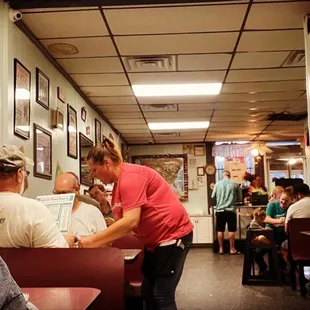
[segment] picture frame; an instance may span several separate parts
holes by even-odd
[[[168,183],[180,201],[188,201],[188,171],[187,154],[175,154],[173,155],[150,155],[132,156],[132,162],[136,164],[144,165],[152,168],[158,172]]]
[[[79,133],[79,137],[80,159],[80,183],[87,186],[91,186],[94,182],[94,178],[91,177],[91,172],[89,167],[87,163],[87,156],[90,150],[93,146],[94,144],[92,140],[91,140],[81,133]]]
[[[31,94],[31,73],[18,59],[14,58],[14,126],[14,135],[18,136],[24,139],[30,139],[30,114],[31,106],[30,102]]]
[[[54,129],[58,129],[63,131],[64,127],[64,115],[63,111],[58,108],[57,109],[53,111],[52,128]]]
[[[67,107],[67,155],[72,158],[77,159],[77,113],[75,109],[68,104]]]
[[[57,97],[61,102],[65,103],[65,96],[62,88],[58,86],[57,89]]]
[[[81,118],[83,122],[85,122],[87,117],[87,111],[85,107],[81,108]]]
[[[36,102],[41,105],[41,106],[47,110],[49,110],[50,87],[50,81],[48,77],[38,68],[36,68]]]
[[[194,145],[194,155],[197,156],[204,156],[205,154],[205,150],[203,145]]]
[[[205,167],[203,166],[199,166],[201,167],[197,167],[197,176],[204,176],[205,174]]]
[[[40,178],[51,180],[52,178],[52,133],[46,129],[34,123],[34,176]]]
[[[101,142],[101,122],[97,119],[95,117],[95,145],[100,144]]]
[[[109,133],[109,138],[111,141],[115,141],[113,136],[112,133]]]

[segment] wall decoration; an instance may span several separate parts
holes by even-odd
[[[89,186],[93,184],[94,180],[91,176],[90,168],[89,167],[87,163],[87,159],[86,159],[89,152],[93,146],[93,142],[84,135],[81,133],[79,133],[79,144],[80,150],[79,155],[80,153],[80,182],[81,184]]]
[[[81,117],[82,121],[84,121],[85,123],[87,116],[87,111],[85,107],[84,106],[81,110]]]
[[[67,107],[68,111],[67,112],[67,155],[70,157],[77,159],[77,114],[75,109],[68,104]]]
[[[152,168],[158,172],[168,183],[174,192],[182,202],[188,200],[188,175],[187,154],[181,154],[179,155],[150,155],[134,156],[132,159],[134,163],[147,166]]]
[[[194,145],[192,144],[183,144],[183,154],[187,154],[194,155]]]
[[[63,90],[61,87],[57,87],[57,98],[64,103],[65,103],[65,98]]]
[[[197,168],[197,176],[204,176],[205,174],[205,168],[202,166],[198,167]]]
[[[37,177],[52,180],[52,133],[38,125],[34,123],[34,176]]]
[[[95,117],[95,145],[100,144],[101,142],[101,122],[97,119]]]
[[[215,174],[217,170],[215,165],[211,163],[210,163],[206,165],[205,170],[206,174],[209,175],[213,175]]]
[[[202,176],[198,176],[197,178],[199,187],[201,187],[205,186],[205,178]]]
[[[188,166],[191,168],[193,168],[197,167],[197,159],[194,157],[189,156],[188,159]]]
[[[91,126],[87,126],[86,129],[86,135],[90,135],[91,132],[90,127]]]
[[[194,148],[194,155],[197,156],[204,156],[205,154],[205,150],[203,145],[195,145]]]
[[[109,133],[109,138],[111,141],[115,141],[113,136],[112,133]]]
[[[30,105],[31,83],[31,74],[29,70],[21,63],[16,59],[14,59],[14,134],[24,139],[30,139]]]
[[[242,183],[243,181],[244,175],[247,170],[246,167],[245,157],[237,157],[239,158],[235,158],[225,159],[225,165],[224,169],[229,171],[231,174],[231,179],[236,182],[238,183]]]
[[[36,102],[46,109],[49,110],[49,97],[50,81],[48,77],[38,68],[36,68]]]
[[[63,111],[61,111],[58,107],[57,110],[53,110],[52,123],[52,128],[56,129],[63,130],[64,126],[64,115]]]

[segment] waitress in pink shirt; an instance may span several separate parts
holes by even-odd
[[[192,242],[192,234],[193,226],[185,209],[166,181],[154,170],[148,167],[123,162],[122,157],[118,149],[112,141],[105,139],[103,143],[92,148],[87,157],[88,164],[93,177],[98,178],[105,184],[115,183],[112,195],[112,211],[117,221],[105,230],[94,235],[79,240],[79,247],[101,247],[135,230],[139,239],[145,244],[145,254],[142,269],[144,280],[142,286],[143,297],[149,310],[176,310],[175,291],[182,274],[184,263]]]

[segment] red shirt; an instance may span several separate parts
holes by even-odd
[[[163,242],[177,239],[186,235],[192,231],[193,226],[185,209],[166,181],[154,170],[148,167],[133,164],[123,163],[118,181],[114,186],[112,196],[112,210],[116,220],[122,217],[122,213],[141,206],[141,214],[137,232],[139,238],[146,246],[151,248],[156,246]]]

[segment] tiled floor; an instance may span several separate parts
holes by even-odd
[[[177,290],[177,298],[178,310],[209,310],[213,309],[248,310],[306,310],[310,310],[310,296],[305,299],[299,296],[299,291],[293,292],[289,286],[278,287],[274,286],[242,286],[241,282],[243,255],[235,256],[214,254],[210,248],[193,248],[189,253],[182,278]]]

